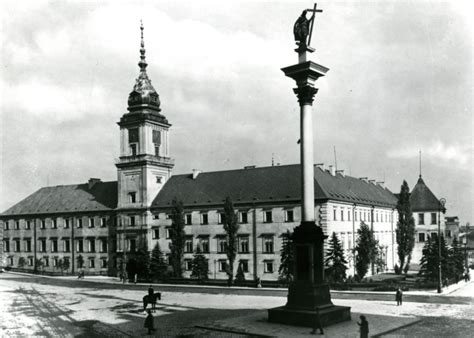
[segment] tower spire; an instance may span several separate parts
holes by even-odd
[[[419,178],[422,178],[422,174],[421,159],[421,148],[419,151]]]
[[[147,66],[145,55],[146,50],[145,49],[144,38],[143,34],[144,28],[142,20],[140,20],[141,39],[140,58],[140,60],[138,64],[140,68],[140,70],[144,73]]]

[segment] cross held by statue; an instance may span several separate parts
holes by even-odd
[[[305,9],[295,23],[294,28],[294,33],[295,39],[301,48],[305,48],[310,46],[314,24],[315,14],[323,12],[323,10],[317,8],[317,3],[315,3],[313,9]],[[306,16],[307,12],[312,12],[313,14],[309,20]]]

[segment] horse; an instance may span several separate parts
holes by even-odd
[[[156,305],[157,299],[160,300],[161,300],[161,294],[162,293],[158,292],[151,295],[145,295],[143,298],[143,306],[145,311],[146,309],[148,304],[150,304],[152,305],[152,309],[156,309]]]

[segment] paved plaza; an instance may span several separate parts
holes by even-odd
[[[149,285],[121,284],[110,278],[87,278],[83,281],[70,277],[41,277],[10,273],[0,273],[0,337],[32,336],[63,337],[146,336],[146,330],[142,327],[145,317],[141,300]],[[154,316],[156,329],[155,336],[309,336],[311,329],[266,323],[266,309],[282,305],[286,302],[285,290],[223,288],[177,287],[156,285],[155,290],[164,292]],[[356,320],[361,312],[367,316],[371,329],[371,335],[392,336],[430,336],[469,337],[474,331],[474,283],[464,284],[460,289],[439,296],[432,292],[406,292],[403,306],[397,307],[391,293],[333,293],[334,304],[352,307],[352,321],[325,329],[325,337],[358,337]]]

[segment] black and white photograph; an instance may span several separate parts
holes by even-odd
[[[0,337],[437,337],[473,337],[474,321],[474,237],[473,4],[466,0],[319,0],[201,0],[0,0]]]

